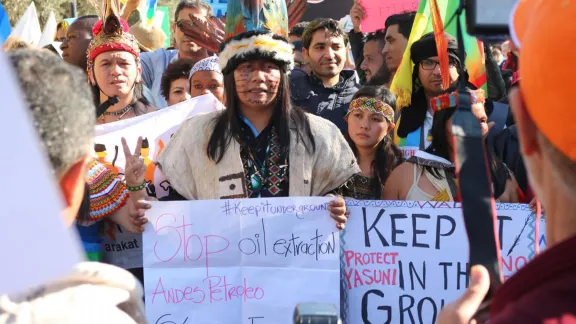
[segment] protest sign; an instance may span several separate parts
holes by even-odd
[[[173,135],[184,120],[199,113],[209,112],[224,108],[221,104],[213,95],[209,94],[186,101],[159,111],[134,118],[109,124],[100,125],[96,126],[95,156],[99,161],[107,165],[115,172],[122,175],[125,162],[124,154],[122,150],[121,137],[125,138],[133,151],[139,136],[143,137],[142,156],[147,167],[145,178],[147,185],[146,189],[149,195],[159,198],[165,196],[172,190],[169,183],[154,163]],[[118,225],[112,225],[108,223],[104,232],[105,254],[106,261],[113,264],[127,269],[142,267],[141,246],[141,235],[126,232]]]
[[[353,4],[353,0],[307,0],[308,4],[308,8],[300,21],[311,21],[319,17],[338,19],[348,14]],[[216,17],[220,17],[226,13],[228,0],[206,0],[212,7]]]
[[[350,201],[346,203],[351,212],[342,241],[342,276],[347,307],[345,311],[347,323],[418,323],[433,324],[443,306],[457,299],[469,285],[468,240],[459,203],[395,201]],[[535,218],[527,205],[515,204],[497,204],[497,225],[504,280],[522,267],[534,256]],[[539,243],[541,248],[545,248],[545,222],[541,219]]]
[[[4,108],[10,111],[10,118],[1,118],[0,123],[0,137],[5,139],[1,149],[11,158],[0,159],[0,167],[6,171],[3,176],[5,181],[0,190],[0,203],[2,207],[0,214],[0,258],[3,262],[0,272],[0,295],[16,293],[56,279],[69,273],[76,264],[82,260],[84,256],[75,229],[66,228],[62,218],[64,210],[60,188],[52,171],[46,153],[42,151],[43,146],[34,125],[31,114],[12,69],[10,62],[5,53],[0,52],[0,90]]]
[[[338,20],[343,17],[349,14],[351,8],[354,3],[354,0],[308,0],[308,8],[302,17],[301,21],[311,21],[320,17],[330,18]]]
[[[149,221],[144,230],[144,265],[145,293],[147,317],[150,323],[278,323],[293,323],[294,307],[299,303],[313,302],[333,304],[338,307],[340,298],[340,261],[339,234],[334,222],[329,215],[327,207],[332,198],[292,198],[154,202],[147,214]]]
[[[362,0],[361,5],[364,9],[366,13],[366,17],[361,23],[363,33],[372,32],[384,28],[384,24],[387,18],[391,15],[407,11],[414,11],[418,10],[419,0]]]

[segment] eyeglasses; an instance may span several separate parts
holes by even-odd
[[[430,59],[426,59],[422,61],[421,60],[420,64],[424,70],[432,70],[436,69],[437,66],[439,66],[439,61]],[[452,68],[456,66],[456,62],[452,59],[449,59],[449,68]]]

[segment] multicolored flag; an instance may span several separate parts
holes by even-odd
[[[421,0],[403,59],[396,73],[391,86],[391,90],[397,95],[397,108],[405,107],[410,104],[412,91],[412,74],[414,66],[410,58],[411,54],[410,49],[413,43],[420,39],[424,35],[433,31],[432,17],[431,17],[429,0]],[[468,70],[470,82],[477,87],[484,87],[486,83],[486,75],[484,63],[484,57],[483,44],[474,37],[467,34],[465,30],[465,16],[460,17],[464,32],[464,43],[467,56],[465,64]],[[457,36],[457,24],[455,18],[449,25],[445,25],[452,17],[460,5],[460,0],[436,0],[442,21],[444,22],[444,31],[455,37]]]

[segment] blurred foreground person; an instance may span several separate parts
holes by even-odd
[[[21,50],[10,54],[10,58],[19,79],[27,104],[30,108],[32,116],[62,193],[64,208],[62,214],[67,225],[71,225],[75,219],[83,199],[87,172],[93,146],[95,119],[93,104],[90,99],[90,91],[85,82],[85,75],[78,69],[67,64],[61,59],[47,52]],[[0,296],[0,323],[57,323],[61,324],[94,323],[146,323],[145,314],[142,300],[143,290],[139,282],[128,272],[114,266],[99,263],[88,262],[79,264],[71,275],[50,283],[17,297]],[[40,265],[37,271],[42,271]],[[57,262],[57,253],[54,261]]]
[[[26,49],[34,47],[29,43],[16,36],[11,36],[6,39],[6,40],[2,46],[2,49],[6,52],[8,52],[20,49]]]
[[[546,250],[538,255],[499,287],[492,299],[489,322],[493,324],[514,323],[576,323],[576,199],[576,138],[573,121],[576,116],[576,112],[573,108],[573,91],[570,80],[574,79],[571,69],[551,69],[546,65],[533,63],[546,61],[553,56],[559,62],[570,61],[576,54],[576,25],[572,22],[576,11],[576,1],[539,1],[521,0],[513,15],[510,27],[515,46],[520,49],[520,72],[522,79],[519,89],[513,89],[509,96],[517,127],[522,152],[532,187],[546,209]],[[489,288],[489,276],[485,267],[477,266],[471,269],[470,287],[459,300],[445,307],[440,314],[438,323],[468,323],[482,302]],[[563,30],[564,40],[560,42],[549,36]]]

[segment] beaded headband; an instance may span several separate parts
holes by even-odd
[[[456,108],[459,104],[458,100],[459,96],[458,91],[453,92],[449,93],[438,96],[430,100],[431,106],[434,112],[445,109],[450,108]],[[483,89],[479,89],[477,90],[469,90],[470,96],[471,104],[484,103],[486,99],[485,97],[485,93]]]
[[[380,100],[373,98],[363,97],[353,99],[349,106],[349,110],[345,117],[346,119],[353,111],[368,111],[374,113],[378,113],[385,117],[393,128],[395,126],[394,117],[394,109],[389,105]]]

